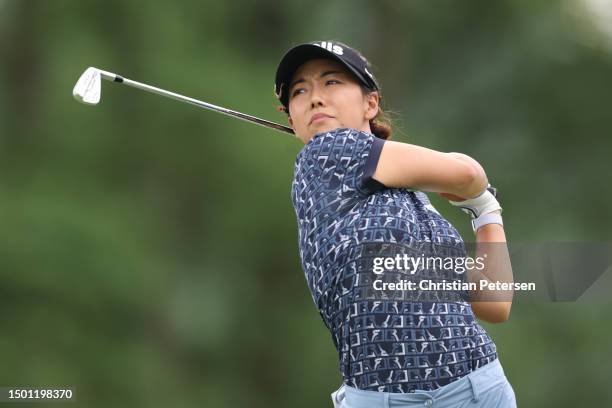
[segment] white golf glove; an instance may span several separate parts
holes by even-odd
[[[482,226],[493,223],[503,225],[501,214],[490,214],[493,212],[498,210],[503,211],[496,197],[497,195],[497,189],[488,184],[487,189],[481,194],[474,198],[461,201],[456,201],[448,200],[451,204],[458,207],[472,218],[472,227],[475,233]]]
[[[451,204],[458,207],[473,219],[477,218],[482,215],[490,213],[497,210],[503,210],[496,198],[497,190],[489,184],[487,188],[478,196],[474,198],[461,201],[456,201],[448,200]]]

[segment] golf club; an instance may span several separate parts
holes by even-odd
[[[92,67],[88,67],[78,80],[73,89],[73,95],[76,100],[82,103],[90,105],[95,105],[99,103],[101,98],[101,79],[119,83],[184,102],[240,119],[290,134],[294,134],[294,130],[289,127],[239,112],[228,109],[162,89],[128,79],[116,74]]]

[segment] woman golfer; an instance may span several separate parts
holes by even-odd
[[[500,364],[495,344],[475,318],[491,322],[503,322],[509,317],[511,301],[468,302],[461,300],[422,301],[405,296],[384,296],[371,283],[384,275],[372,270],[377,258],[393,264],[397,273],[402,254],[439,254],[449,250],[466,254],[465,244],[457,230],[436,211],[422,191],[437,192],[471,215],[477,246],[489,242],[505,243],[500,206],[490,190],[485,172],[477,162],[464,154],[440,152],[410,144],[389,141],[391,127],[381,119],[379,86],[366,59],[357,51],[342,43],[321,41],[295,46],[284,55],[276,71],[275,91],[297,136],[305,145],[297,155],[292,191],[292,199],[298,222],[300,259],[312,297],[338,351],[343,385],[331,395],[334,406],[347,408],[408,407],[516,407],[515,396]],[[415,274],[403,273],[413,277],[432,271],[423,268]]]

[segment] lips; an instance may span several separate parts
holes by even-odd
[[[311,124],[316,120],[324,118],[332,118],[332,116],[322,113],[318,113],[312,116],[310,121],[309,124]]]

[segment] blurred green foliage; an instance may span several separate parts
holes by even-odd
[[[336,353],[308,293],[298,258],[296,225],[290,198],[290,185],[299,142],[282,134],[135,90],[104,83],[102,103],[93,109],[76,103],[70,95],[75,81],[87,66],[94,66],[226,107],[285,123],[271,91],[277,62],[290,45],[320,39],[338,39],[359,48],[371,60],[383,88],[385,108],[394,112],[397,140],[471,155],[483,164],[492,182],[500,188],[509,241],[609,241],[610,161],[612,118],[612,39],[592,1],[502,1],[398,0],[181,2],[0,0],[0,286],[2,333],[0,337],[0,386],[73,386],[81,407],[330,407],[329,394],[341,384]],[[497,325],[482,323],[497,343],[500,358],[522,407],[608,406],[612,403],[609,304],[514,304],[510,321]],[[434,205],[470,239],[472,235],[464,215],[433,196]]]

